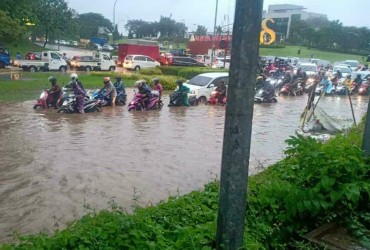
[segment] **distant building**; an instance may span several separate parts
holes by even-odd
[[[307,12],[303,6],[290,4],[277,4],[275,5],[268,5],[268,11],[263,11],[263,17],[264,19],[268,18],[272,18],[275,22],[274,24],[270,23],[267,25],[273,30],[274,30],[277,36],[277,41],[284,40],[289,37],[289,33],[290,27],[292,20],[292,16],[301,20],[306,20],[310,19],[319,18],[327,19],[327,14],[322,14],[310,12]]]

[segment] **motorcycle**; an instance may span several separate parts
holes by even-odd
[[[75,95],[74,94],[70,94],[67,99],[65,99],[61,107],[59,108],[58,113],[77,113],[79,112],[77,108]],[[88,100],[90,101],[86,101],[84,107],[84,112],[98,112],[100,111],[101,101],[99,100]]]
[[[37,102],[33,107],[34,109],[43,108],[47,108],[51,107],[54,100],[53,99],[53,95],[50,94],[50,90],[49,89],[45,89],[41,94]],[[57,101],[57,106],[61,106],[65,98],[66,98],[67,88],[63,87],[62,90],[62,91]]]
[[[265,88],[260,88],[262,89],[258,89],[255,95],[254,99],[255,103],[276,103],[277,101],[274,90],[267,91]]]
[[[300,83],[298,83],[297,87],[294,91],[292,85],[293,84],[285,84],[281,89],[279,92],[279,96],[280,95],[289,96],[287,95],[295,96],[299,96],[303,95],[303,91],[302,87]]]
[[[169,107],[176,106],[183,106],[183,101],[182,94],[176,91],[170,95],[170,101],[168,105]],[[191,95],[193,96],[189,96],[189,102],[190,106],[194,106],[198,105],[198,101],[196,97],[197,96]]]
[[[368,89],[369,85],[366,83],[362,83],[358,91],[358,95],[368,95],[369,91],[368,93]]]
[[[159,94],[157,95],[153,90],[150,96],[150,101],[146,108],[142,106],[142,94],[140,93],[135,93],[135,94],[132,101],[129,103],[128,107],[128,111],[141,111],[148,110],[159,109],[163,106],[162,102],[159,98]]]
[[[284,83],[285,77],[283,76],[281,76],[277,78],[269,78],[265,81],[269,81],[272,86],[274,86],[275,89],[279,89],[279,91],[282,87]]]
[[[220,97],[221,93],[219,91],[214,90],[211,94],[209,100],[204,104],[208,105],[206,104],[211,104],[215,105],[220,104],[223,106],[226,104],[227,100],[226,96],[223,97],[221,101],[220,102]],[[190,101],[189,102],[190,104]]]
[[[101,106],[110,106],[112,102],[112,100],[110,96],[104,96],[104,91],[102,91],[99,89],[98,89],[94,91],[91,96],[91,99],[100,100],[101,102]],[[126,103],[127,97],[123,90],[119,90],[121,91],[117,91],[117,95],[116,97],[115,104],[120,105],[125,105]]]

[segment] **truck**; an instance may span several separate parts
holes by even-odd
[[[10,60],[10,56],[9,51],[2,47],[0,47],[0,68],[5,68],[5,66],[9,66],[11,64]]]
[[[96,44],[103,46],[103,45],[108,43],[108,40],[105,38],[92,37],[91,39],[90,37],[90,42]]]
[[[157,61],[162,65],[168,65],[169,63],[169,57],[164,54],[160,54],[160,51],[159,46],[157,42],[150,41],[146,41],[138,40],[132,41],[128,40],[130,41],[129,43],[121,44],[118,45],[118,56],[117,65],[122,66],[123,62],[127,55],[143,55],[148,56]]]
[[[90,70],[97,71],[101,71],[105,70],[114,71],[116,67],[115,61],[111,59],[110,54],[108,53],[101,52],[97,53],[94,53],[93,56],[84,56],[71,60],[70,64],[72,68],[76,68],[77,70],[92,71]]]
[[[20,65],[19,67],[23,69],[25,71],[35,72],[36,71],[58,71],[65,72],[67,69],[67,63],[62,57],[62,55],[55,51],[44,51],[42,52],[41,53],[41,58],[37,60],[22,60],[20,61]]]

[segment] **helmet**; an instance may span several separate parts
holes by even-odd
[[[337,73],[340,73],[341,72],[339,68],[337,71]]]
[[[160,79],[159,78],[155,78],[151,80],[155,83],[154,84],[161,82],[160,81]]]
[[[139,80],[135,82],[134,87],[140,88],[140,86],[141,88],[143,84],[142,80]]]
[[[180,85],[178,84],[183,84],[183,81],[182,80],[178,80],[177,79],[176,84]]]
[[[257,79],[257,81],[263,81],[263,76],[258,76]]]
[[[351,75],[347,75],[346,78],[350,79],[351,77]]]
[[[78,75],[76,73],[72,73],[70,76],[71,79],[73,80],[78,79]]]
[[[121,80],[121,76],[116,76],[114,77],[115,79],[120,81]]]
[[[110,77],[104,77],[103,79],[104,83],[106,83],[110,82]]]
[[[52,83],[56,83],[57,82],[57,78],[55,76],[51,76],[47,79]]]
[[[286,72],[287,75],[291,75],[293,73],[289,70],[287,71]]]

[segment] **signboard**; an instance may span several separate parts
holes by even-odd
[[[271,29],[267,27],[267,22],[275,23],[275,21],[271,18],[267,18],[269,19],[264,19],[262,22],[262,30],[260,34],[260,43],[262,44],[269,45],[275,42],[276,38],[276,33]]]

